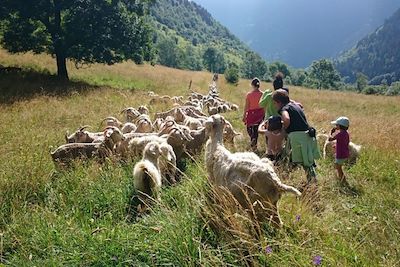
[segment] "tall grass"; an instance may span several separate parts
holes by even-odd
[[[55,72],[54,60],[47,56],[30,54],[11,56],[0,49],[0,64],[21,66],[26,70],[21,73],[0,74],[0,91],[5,93],[0,105],[1,136],[0,153],[0,263],[18,266],[86,265],[105,266],[113,265],[150,266],[161,265],[186,266],[312,266],[314,257],[321,256],[323,266],[398,266],[400,262],[399,240],[400,224],[399,200],[400,146],[396,140],[400,127],[400,97],[378,97],[336,92],[320,92],[303,88],[291,88],[291,97],[304,104],[309,121],[320,130],[329,131],[329,122],[339,115],[348,115],[351,120],[351,136],[354,142],[363,145],[364,150],[358,164],[346,170],[351,188],[343,188],[337,184],[330,159],[318,161],[319,186],[306,192],[300,200],[285,195],[280,202],[280,213],[285,225],[280,231],[272,228],[266,223],[257,225],[249,214],[240,209],[229,194],[213,190],[208,184],[201,155],[193,162],[189,162],[185,177],[177,186],[164,188],[161,200],[148,215],[136,219],[131,199],[134,194],[131,174],[134,162],[123,164],[111,160],[104,165],[99,165],[95,162],[79,162],[69,171],[56,171],[48,153],[63,142],[64,132],[89,123],[96,130],[101,119],[110,115],[118,116],[121,109],[127,106],[137,106],[149,101],[144,91],[151,90],[160,94],[187,95],[190,79],[195,90],[205,93],[212,74],[201,72],[188,72],[161,67],[141,66],[125,63],[112,66],[94,65],[87,69],[75,70],[69,64],[72,82],[60,85],[48,75]],[[227,85],[221,77],[219,85],[223,97],[241,105],[249,82],[241,79],[238,87]],[[280,176],[287,183],[300,187],[305,180],[303,172],[297,169],[290,173],[280,169]],[[240,113],[229,113],[226,117],[245,135]],[[247,144],[246,140],[241,140],[237,149],[244,150]],[[168,108],[163,106],[150,106],[151,112]]]

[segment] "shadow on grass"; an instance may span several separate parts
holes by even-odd
[[[83,82],[67,81],[60,80],[57,76],[53,75],[48,72],[39,72],[29,69],[11,68],[9,69],[0,71],[0,104],[11,104],[18,101],[31,99],[41,95],[54,96],[68,96],[75,92],[85,92],[98,88]]]

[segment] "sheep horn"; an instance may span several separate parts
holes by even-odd
[[[81,131],[83,131],[87,128],[88,128],[92,127],[90,125],[86,125],[82,127],[77,131],[83,132]]]
[[[69,133],[67,130],[65,134],[65,139],[66,143],[69,143],[69,138],[68,140]]]
[[[122,114],[128,111],[130,108],[126,108],[124,109],[119,113]]]

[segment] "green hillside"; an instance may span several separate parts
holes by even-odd
[[[203,59],[203,55],[206,49],[210,47],[215,48],[222,55],[220,60],[222,65],[217,71],[222,72],[229,63],[235,63],[241,65],[246,54],[251,50],[226,28],[214,19],[207,10],[192,1],[184,0],[159,0],[153,4],[150,11],[151,15],[151,22],[155,29],[155,34],[154,39],[157,51],[156,62],[163,65],[183,69],[200,70],[204,68]]]
[[[400,50],[398,49],[400,46],[400,9],[379,28],[363,39],[352,49],[344,53],[337,61],[337,67],[343,77],[346,77],[347,81],[354,82],[356,78],[357,73],[362,73],[368,76],[370,83],[373,84],[378,85],[382,83],[391,85],[389,84],[400,80]]]

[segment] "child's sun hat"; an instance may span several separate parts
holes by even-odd
[[[349,128],[350,123],[349,119],[346,117],[340,117],[338,118],[334,121],[331,122],[332,125],[338,125]]]

